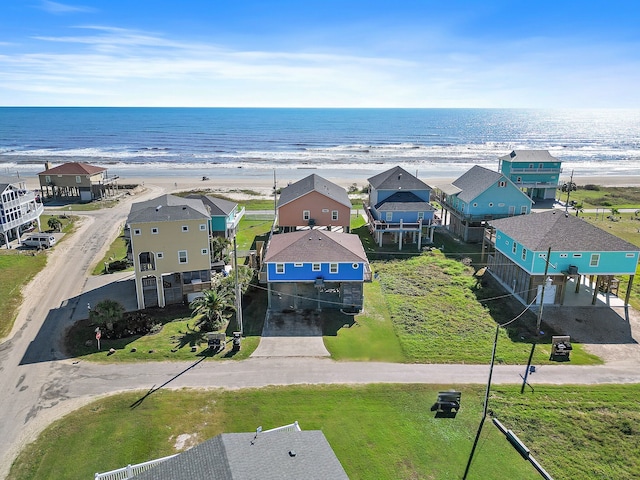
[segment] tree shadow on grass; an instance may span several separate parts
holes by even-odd
[[[337,336],[338,331],[343,328],[350,328],[356,325],[355,315],[345,314],[338,310],[325,310],[321,312],[320,318],[322,331],[323,336]]]

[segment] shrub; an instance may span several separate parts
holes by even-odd
[[[583,186],[582,189],[592,191],[600,191],[600,187],[599,185],[591,184],[587,184]]]

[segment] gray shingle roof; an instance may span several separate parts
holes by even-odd
[[[476,165],[455,180],[452,185],[459,188],[461,191],[458,195],[459,200],[469,203],[494,184],[501,180],[508,181],[508,179],[501,173]]]
[[[393,168],[369,178],[368,181],[371,186],[378,190],[431,190],[431,187],[399,166]]]
[[[185,198],[192,199],[198,199],[202,201],[205,205],[209,207],[212,216],[227,216],[237,207],[238,203],[219,198],[206,195],[196,194],[190,194]]]
[[[596,252],[601,251],[621,251],[630,252],[640,251],[639,248],[573,215],[567,215],[559,210],[552,210],[547,212],[524,215],[490,221],[489,223],[531,251],[542,252],[550,248],[556,251]]]
[[[201,200],[184,198],[168,194],[151,200],[132,204],[127,223],[142,223],[196,219],[210,219],[209,213]]]
[[[274,235],[269,243],[264,262],[276,262],[281,263],[294,262],[367,262],[367,258],[359,236],[355,234],[332,232],[325,230],[314,229]]]
[[[374,206],[377,211],[433,211],[436,210],[427,202],[426,202],[413,193],[408,191],[406,192],[397,192],[391,195],[391,196]]]
[[[133,477],[137,480],[188,480],[201,479],[236,480],[349,480],[347,475],[321,431],[303,431],[281,430],[259,434],[251,433],[235,433],[221,434],[186,451],[177,456],[157,465],[149,470]]]
[[[560,160],[554,157],[546,150],[514,150],[506,155],[498,158],[503,161],[524,162],[559,162]]]
[[[315,174],[312,174],[282,189],[277,204],[278,208],[305,195],[313,191],[319,192],[323,195],[351,208],[352,204],[345,189]]]

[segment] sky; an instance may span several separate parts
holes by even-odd
[[[576,1],[468,0],[184,0],[176,1],[154,0],[1,0],[0,5],[0,106],[173,106],[196,107],[336,107],[425,108],[640,108],[640,2],[633,0]]]

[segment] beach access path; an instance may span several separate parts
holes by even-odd
[[[82,219],[76,233],[69,235],[51,252],[47,266],[23,291],[24,301],[12,333],[0,346],[0,479],[7,476],[12,462],[23,447],[55,420],[100,396],[131,390],[145,392],[159,388],[235,388],[298,384],[426,383],[443,384],[487,383],[488,365],[438,365],[338,362],[325,358],[252,358],[242,361],[187,363],[159,363],[103,365],[65,358],[61,345],[64,331],[72,322],[79,309],[87,309],[78,302],[92,267],[103,255],[125,221],[131,202],[149,199],[164,193],[166,189],[147,181],[145,192],[134,197],[126,197],[113,208],[79,214]],[[528,378],[532,384],[559,384],[640,383],[640,372],[637,362],[630,360],[602,366],[579,366],[565,365],[540,367]],[[492,378],[495,383],[519,383],[525,367],[498,365]]]

